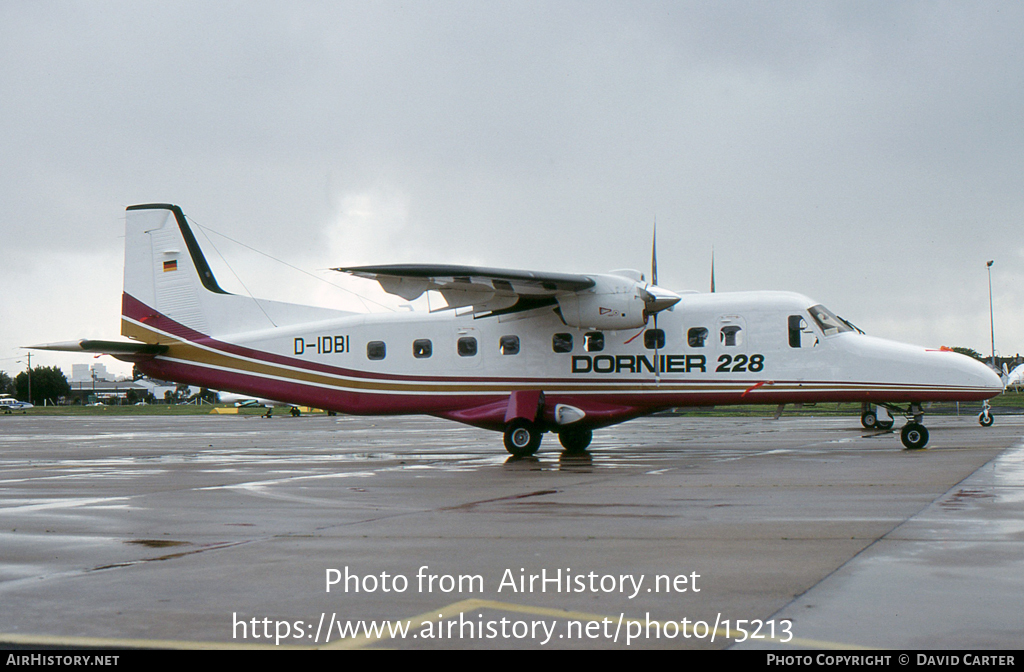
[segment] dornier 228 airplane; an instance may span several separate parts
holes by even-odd
[[[805,296],[785,292],[674,293],[658,286],[653,253],[651,283],[636,270],[593,274],[540,273],[460,266],[398,265],[333,269],[377,281],[384,290],[410,301],[433,289],[448,303],[444,310],[365,314],[263,300],[228,293],[219,286],[179,206],[164,204],[128,206],[121,333],[131,341],[83,340],[34,346],[39,349],[102,352],[133,363],[151,377],[352,414],[426,414],[503,432],[505,448],[516,457],[535,453],[545,432],[555,432],[567,452],[584,451],[591,442],[593,430],[672,407],[827,402],[860,402],[866,427],[893,423],[874,414],[879,406],[907,416],[900,438],[908,449],[924,448],[928,440],[921,404],[934,401],[984,401],[1002,392],[1001,379],[984,364],[945,349],[931,350],[870,337]],[[992,423],[986,402],[981,423]]]

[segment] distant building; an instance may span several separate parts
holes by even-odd
[[[91,366],[87,364],[72,364],[72,374],[70,383],[83,383],[90,382],[94,379],[98,381],[112,381],[113,379],[103,363],[96,363]]]
[[[93,403],[126,404],[147,400],[150,394],[157,403],[164,403],[166,392],[174,393],[178,386],[174,383],[143,378],[132,380],[111,381],[100,378],[100,373],[106,375],[105,366],[97,373],[95,364],[89,377],[84,380],[74,378],[70,381],[71,393],[68,398],[68,403],[89,404]],[[197,387],[189,387],[188,396],[197,395],[201,389]],[[95,373],[97,377],[91,377]]]

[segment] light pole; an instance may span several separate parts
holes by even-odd
[[[986,265],[988,272],[989,295],[990,303],[990,330],[991,342],[992,364],[993,369],[997,369],[996,362],[994,344],[994,318],[992,293],[991,268],[995,260],[989,260]]]
[[[28,392],[27,391],[28,400],[27,398],[28,403],[32,403],[31,386],[31,353],[28,353],[27,358],[27,367],[26,371],[27,377],[27,384]],[[16,360],[16,363],[22,363],[23,360]]]

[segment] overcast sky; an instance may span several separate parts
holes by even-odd
[[[362,308],[342,287],[380,301],[377,285],[324,270],[332,266],[366,263],[468,263],[543,271],[598,272],[627,267],[649,270],[651,225],[657,218],[660,284],[671,289],[708,289],[713,247],[718,290],[784,289],[805,293],[874,335],[930,346],[963,346],[989,352],[988,259],[993,265],[996,351],[1007,356],[1024,350],[1024,2],[664,2],[648,1],[194,2],[0,0],[0,371],[24,369],[24,344],[119,334],[124,207],[140,202],[176,202],[195,222],[311,273],[311,278],[217,235],[201,239],[225,288],[285,300]],[[37,353],[33,365],[105,362],[111,370],[131,371],[113,359]]]

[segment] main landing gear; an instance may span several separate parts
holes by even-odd
[[[869,404],[865,403],[862,407],[861,423],[864,428],[870,430],[876,429],[881,430],[888,430],[892,428],[895,421],[884,406],[879,406],[872,408]]]
[[[901,429],[901,440],[906,449],[911,450],[917,450],[925,448],[929,439],[929,433],[926,427],[922,424],[915,421],[910,421]]]
[[[507,451],[515,457],[525,457],[535,454],[540,446],[543,430],[540,424],[523,419],[516,419],[509,423],[504,430],[504,444]],[[585,452],[592,440],[592,429],[584,427],[572,428],[564,427],[558,433],[559,441],[567,454],[579,454]]]
[[[507,425],[504,431],[504,444],[507,451],[514,456],[521,457],[533,455],[538,449],[541,443],[542,433],[540,426],[536,423],[523,419],[515,419]]]
[[[920,404],[912,403],[907,410],[903,411],[898,407],[892,404],[878,404],[873,407],[865,402],[862,407],[861,424],[866,429],[890,430],[893,426],[895,421],[889,411],[896,413],[903,413],[909,422],[900,430],[900,439],[907,450],[919,450],[924,448],[929,440],[929,433],[926,427],[922,424],[923,414]]]
[[[908,421],[900,432],[901,443],[909,450],[916,450],[923,449],[929,441],[929,433],[926,427],[922,424],[923,412],[919,403],[912,403],[907,410],[903,411],[898,407],[892,404],[878,404],[873,410],[868,404],[864,404],[861,419],[862,425],[867,429],[874,429],[889,430],[893,425],[894,421],[887,411],[904,414]],[[986,400],[978,417],[979,424],[983,427],[990,427],[994,422],[994,417]],[[883,413],[886,419],[882,419]]]

